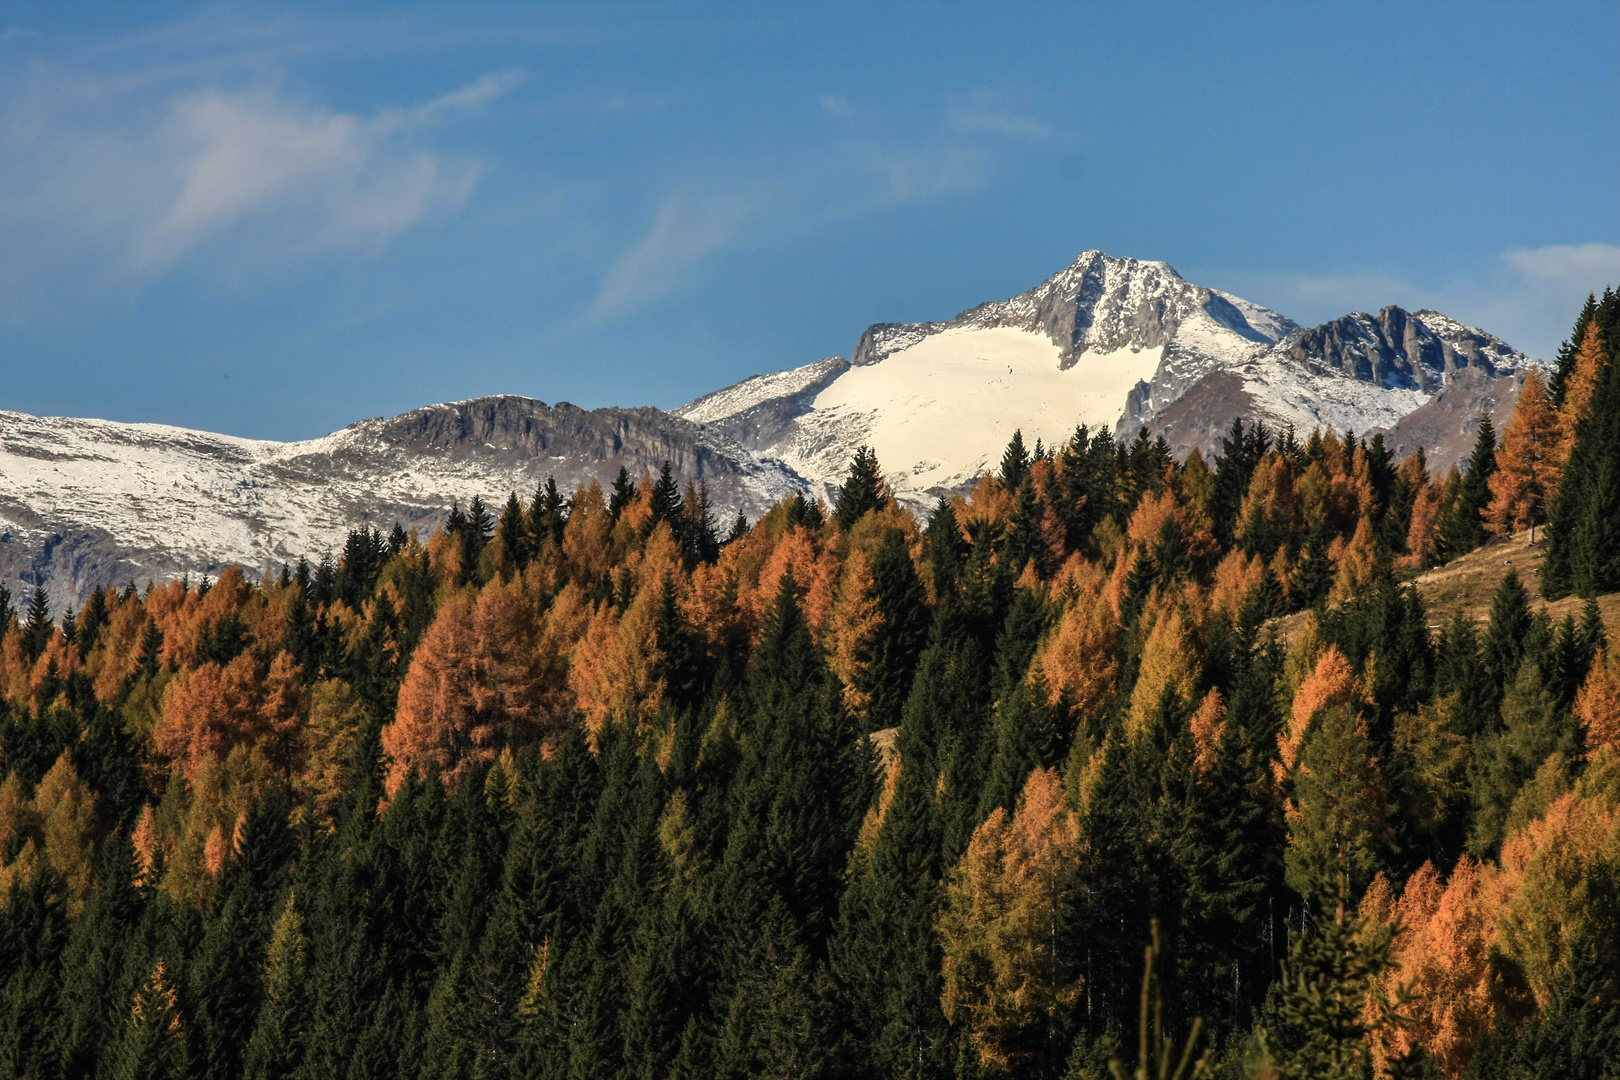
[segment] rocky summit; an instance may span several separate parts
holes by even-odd
[[[1311,329],[1240,297],[1185,281],[1169,264],[1088,252],[1030,291],[935,322],[873,325],[860,334],[851,353],[747,379],[668,412],[650,407],[589,410],[509,395],[431,406],[388,419],[365,420],[323,438],[284,444],[160,426],[0,412],[0,581],[15,590],[44,583],[55,607],[80,603],[94,586],[215,572],[232,561],[252,570],[336,551],[348,530],[363,525],[432,528],[454,500],[478,495],[495,504],[554,475],[565,491],[594,478],[606,484],[623,467],[638,476],[669,461],[679,481],[705,484],[718,514],[753,516],[792,491],[830,499],[858,445],[872,446],[897,496],[917,507],[969,483],[996,462],[1013,431],[1056,445],[1083,424],[1129,438],[1141,430],[1164,435],[1177,453],[1214,449],[1234,418],[1262,419],[1276,427],[1381,430],[1400,457],[1421,448],[1440,465],[1465,457],[1482,409],[1503,424],[1532,360],[1492,335],[1432,311],[1353,313]]]

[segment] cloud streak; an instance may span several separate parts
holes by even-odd
[[[81,86],[55,84],[36,89],[0,125],[0,146],[16,166],[0,172],[0,194],[12,204],[9,225],[119,254],[112,261],[139,278],[162,273],[191,254],[254,223],[262,228],[232,251],[238,259],[374,247],[436,212],[453,211],[467,200],[483,171],[481,163],[425,149],[416,143],[419,133],[475,111],[519,86],[522,72],[491,73],[423,104],[366,115],[332,110],[290,97],[274,86],[241,91],[205,87],[176,94],[155,115],[111,124],[100,110],[94,123],[82,122],[78,99],[97,95]],[[0,216],[0,241],[8,223]]]
[[[647,235],[614,263],[587,314],[592,319],[619,313],[671,292],[679,283],[682,272],[731,243],[741,230],[765,208],[765,200],[758,194],[737,193],[696,200],[679,196],[665,198]]]

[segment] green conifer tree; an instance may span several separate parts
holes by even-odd
[[[1014,492],[1018,490],[1029,470],[1031,462],[1022,437],[1021,429],[1016,429],[1004,452],[998,476],[1003,486],[1007,491]]]
[[[834,516],[840,527],[848,531],[866,512],[885,506],[889,500],[888,490],[880,471],[876,456],[871,448],[863,445],[856,450],[844,483],[838,494]]]
[[[1487,539],[1482,516],[1491,499],[1488,481],[1496,467],[1496,440],[1494,427],[1488,414],[1482,413],[1479,422],[1477,438],[1469,459],[1468,467],[1450,504],[1443,515],[1440,527],[1440,546],[1443,557],[1450,560],[1478,548]]]

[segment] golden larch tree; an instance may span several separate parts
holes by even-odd
[[[1507,534],[1525,528],[1532,529],[1545,521],[1547,505],[1556,489],[1560,462],[1559,458],[1560,434],[1557,414],[1553,411],[1540,372],[1533,368],[1527,376],[1497,452],[1497,468],[1488,481],[1491,500],[1485,511],[1487,529],[1498,534]]]
[[[997,808],[977,830],[947,884],[947,904],[937,923],[944,953],[942,1007],[950,1021],[964,1023],[983,1067],[1010,1072],[1050,1046],[1053,1025],[1081,994],[1080,975],[1056,944],[1066,901],[1064,886],[1079,849],[1080,829],[1056,769],[1036,769],[1027,782],[1015,815],[1009,820],[1003,808]]]

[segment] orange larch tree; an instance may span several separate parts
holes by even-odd
[[[1559,470],[1560,434],[1557,415],[1552,408],[1540,372],[1532,368],[1527,376],[1497,453],[1497,468],[1488,481],[1492,499],[1485,511],[1487,526],[1492,532],[1503,534],[1545,523],[1548,504],[1556,488]]]

